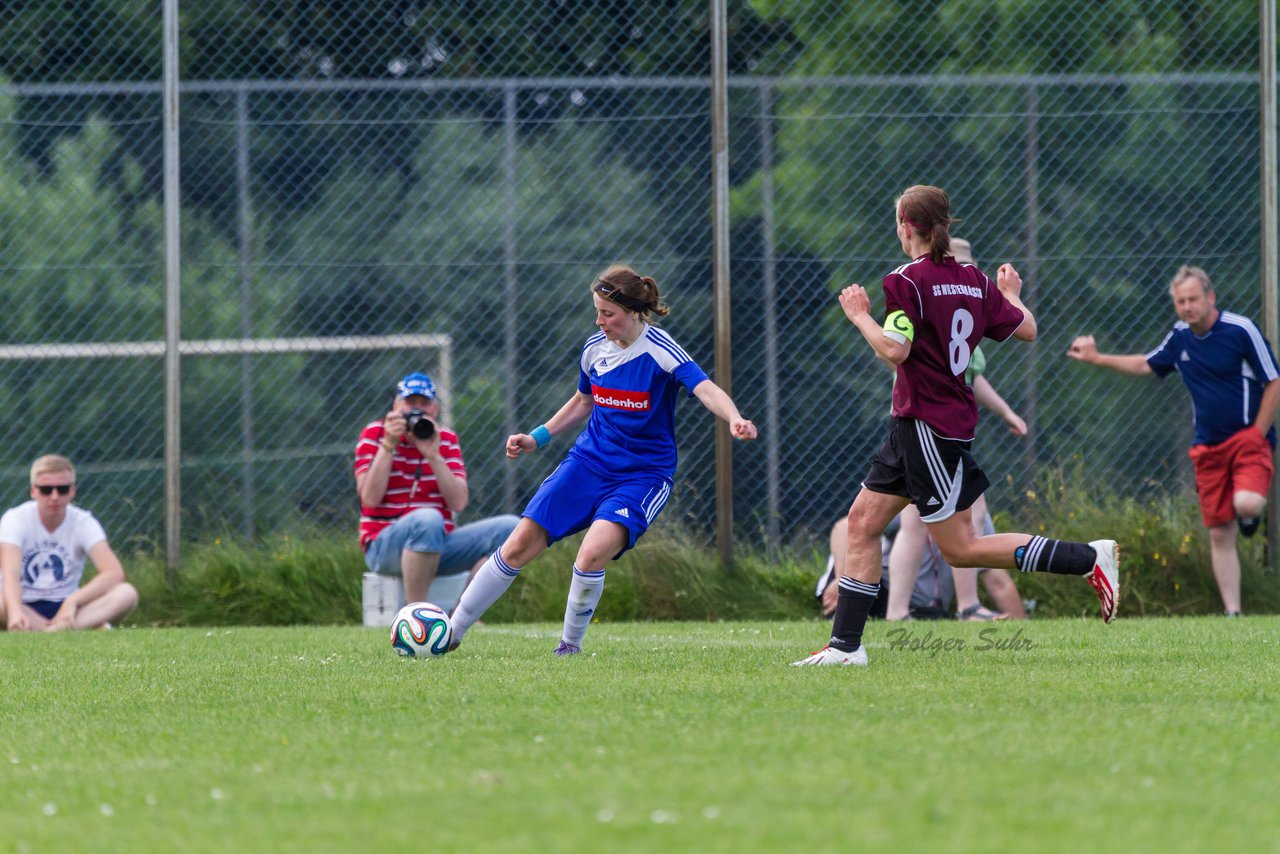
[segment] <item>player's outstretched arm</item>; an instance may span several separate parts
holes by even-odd
[[[1085,363],[1109,369],[1126,375],[1135,376],[1151,375],[1153,372],[1145,356],[1140,354],[1105,354],[1098,352],[1094,336],[1089,335],[1076,337],[1067,351],[1068,357]]]
[[[693,393],[709,411],[728,422],[731,434],[738,439],[748,440],[755,439],[758,434],[757,427],[750,421],[742,418],[736,406],[727,393],[712,381],[708,379],[701,382],[694,388]]]
[[[546,435],[543,439],[543,444],[556,434],[572,429],[587,419],[590,415],[594,405],[591,396],[579,391],[574,394],[548,421],[530,433],[514,434],[508,437],[505,447],[506,458],[514,459],[522,454],[532,453],[541,447],[535,434],[540,430],[546,430]]]
[[[974,378],[972,386],[976,402],[1000,417],[1006,424],[1014,435],[1022,437],[1028,435],[1028,429],[1025,422],[999,394],[984,376],[980,375]]]

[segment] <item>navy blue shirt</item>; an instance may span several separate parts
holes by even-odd
[[[1157,376],[1163,377],[1177,370],[1193,398],[1195,444],[1219,444],[1255,422],[1264,386],[1280,377],[1280,371],[1270,345],[1252,321],[1238,314],[1222,310],[1212,327],[1202,335],[1195,334],[1185,322],[1179,321],[1156,349],[1145,355],[1146,361]],[[1274,447],[1276,434],[1273,426],[1267,437]]]

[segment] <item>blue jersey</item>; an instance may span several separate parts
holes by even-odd
[[[1157,348],[1145,355],[1147,362],[1157,376],[1164,377],[1176,369],[1192,395],[1196,444],[1218,444],[1255,422],[1264,386],[1280,377],[1276,359],[1269,344],[1253,322],[1240,315],[1221,310],[1217,320],[1204,336],[1195,334],[1185,322],[1179,321]],[[1275,444],[1275,428],[1268,433],[1268,440]]]
[[[588,338],[581,353],[579,391],[592,396],[594,405],[586,428],[579,436],[570,454],[602,472],[648,471],[671,477],[675,472],[677,461],[674,421],[674,410],[680,385],[691,393],[708,376],[666,332],[647,324],[639,337],[625,350],[598,333]]]

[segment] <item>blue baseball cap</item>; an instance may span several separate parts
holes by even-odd
[[[412,396],[422,396],[433,400],[438,396],[435,385],[429,376],[419,371],[405,376],[397,385],[397,394],[399,398],[406,398]]]

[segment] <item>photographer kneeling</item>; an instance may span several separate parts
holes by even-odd
[[[354,470],[361,507],[360,541],[369,570],[376,573],[402,576],[406,602],[429,601],[451,610],[461,589],[451,594],[446,601],[430,600],[428,593],[435,578],[468,574],[504,542],[519,521],[514,515],[497,516],[455,527],[454,518],[470,501],[465,468],[457,434],[438,424],[440,405],[434,383],[423,373],[412,373],[399,382],[392,408],[383,419],[366,425],[356,445]]]

